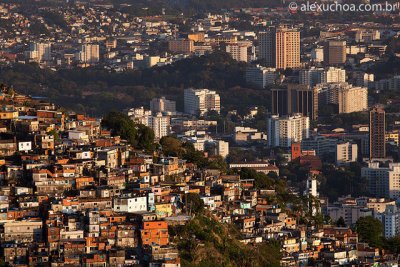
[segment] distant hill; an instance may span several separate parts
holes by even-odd
[[[68,108],[94,115],[101,115],[111,110],[120,110],[124,108],[136,106],[148,106],[151,99],[160,96],[164,96],[178,102],[178,109],[182,110],[183,102],[183,90],[189,87],[214,89],[220,93],[222,105],[227,110],[236,109],[240,112],[245,112],[250,105],[266,105],[270,93],[266,90],[258,90],[245,87],[244,72],[246,64],[235,61],[227,54],[223,52],[216,52],[210,55],[185,59],[170,65],[142,70],[129,71],[121,73],[109,72],[101,68],[92,68],[52,71],[48,69],[40,69],[36,64],[18,64],[0,68],[0,83],[12,85],[23,93],[41,96],[47,96],[56,103]]]
[[[276,0],[267,1],[263,0],[221,0],[219,1],[213,0],[147,0],[108,0],[112,3],[117,5],[126,4],[130,5],[132,7],[125,9],[133,12],[153,14],[159,12],[163,7],[169,15],[171,12],[180,13],[182,12],[186,14],[196,14],[221,10],[222,9],[245,8],[253,7],[254,8],[267,7],[271,8],[272,7],[282,6],[282,1]],[[140,10],[144,8],[147,10]]]

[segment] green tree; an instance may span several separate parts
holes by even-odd
[[[322,170],[322,174],[318,178],[320,181],[320,191],[323,195],[328,197],[330,200],[334,201],[339,197],[345,195],[351,195],[356,197],[361,196],[367,194],[367,191],[365,178],[361,177],[361,165],[357,163],[353,163],[346,167],[338,168],[332,164],[324,164]]]
[[[184,150],[185,151],[182,157],[189,162],[192,163],[196,164],[196,165],[201,168],[205,168],[208,166],[208,162],[209,163],[207,158],[205,158],[204,153],[201,151],[196,151],[192,143],[187,142],[183,144]]]
[[[385,240],[384,244],[384,248],[395,254],[400,254],[400,237],[398,236],[391,238]]]
[[[189,211],[195,213],[193,214],[198,214],[203,212],[204,208],[204,201],[200,198],[199,194],[193,193],[189,193],[184,197],[186,197],[185,202],[187,206],[186,207],[186,211],[189,212]]]
[[[272,241],[267,242],[264,244],[260,245],[257,249],[259,253],[258,264],[260,266],[271,266],[269,267],[276,266],[280,266],[280,259],[282,258],[282,254],[280,250],[280,246],[281,247],[279,242],[274,240],[270,240]]]
[[[136,146],[137,144],[136,135],[137,137],[137,130],[134,123],[127,115],[120,112],[111,111],[113,112],[109,112],[106,116],[104,116],[101,123],[103,127],[107,127],[107,128],[111,129],[112,134],[121,136],[121,138],[126,139],[131,145]]]
[[[359,235],[361,241],[366,242],[372,246],[377,247],[381,247],[382,245],[382,240],[383,226],[381,222],[377,219],[371,216],[366,216],[368,217],[361,217],[356,223],[356,230]]]
[[[163,153],[167,156],[176,156],[181,157],[184,151],[183,147],[182,146],[182,142],[176,138],[171,136],[165,136],[160,139],[160,144],[162,147]]]
[[[176,240],[183,265],[188,266],[239,266],[243,267],[280,266],[280,260],[282,256],[280,252],[280,243],[277,241],[270,241],[255,245],[248,245],[241,243],[238,239],[242,238],[241,234],[235,226],[231,224],[223,224],[204,214],[198,214],[189,222],[183,226],[174,226],[169,229],[170,236]]]
[[[154,132],[149,128],[145,125],[137,124],[130,119],[126,114],[120,112],[112,111],[103,117],[101,124],[104,127],[111,129],[112,134],[121,136],[121,138],[126,139],[132,146],[143,149],[153,149],[154,136]]]
[[[346,225],[346,224],[343,217],[341,217],[337,220],[336,225],[336,226],[341,227],[345,227]]]
[[[213,169],[217,169],[223,172],[226,172],[228,168],[228,166],[224,159],[220,156],[218,156],[214,158],[213,159],[208,161],[208,168]]]
[[[227,158],[227,161],[230,163],[235,163],[245,161],[253,161],[257,158],[256,157],[255,153],[251,151],[238,148],[232,148],[231,150],[230,148],[229,154]]]
[[[150,151],[154,150],[154,140],[155,136],[154,131],[150,128],[142,124],[138,124],[140,125],[137,125],[137,142],[138,146],[147,150]]]
[[[254,182],[255,188],[260,189],[271,189],[273,188],[275,184],[275,180],[264,173],[258,172],[256,170],[248,168],[242,168],[240,171],[240,175],[241,179],[254,179]]]

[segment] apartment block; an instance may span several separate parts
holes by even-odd
[[[185,113],[193,115],[199,115],[201,116],[210,111],[215,111],[220,114],[220,96],[215,92],[217,91],[213,91],[206,89],[197,89],[189,88],[184,90],[184,109]]]
[[[368,89],[365,87],[355,87],[349,84],[344,82],[345,83],[331,83],[319,84],[315,87],[318,93],[318,98],[319,106],[321,107],[325,105],[332,104],[337,105],[337,111],[339,114],[344,113],[349,113],[363,111],[367,110],[368,106]]]
[[[324,48],[324,60],[325,64],[330,65],[341,65],[345,63],[346,61],[346,41],[336,40],[330,40],[325,43]]]
[[[162,98],[153,98],[150,102],[150,108],[151,112],[157,113],[158,112],[176,112],[176,102],[171,100],[166,99],[165,97],[160,97]]]
[[[169,40],[168,43],[168,50],[172,52],[173,53],[180,53],[189,54],[193,52],[194,50],[194,44],[193,40],[185,39],[178,39],[176,40]]]
[[[400,197],[400,163],[390,163],[388,167],[380,167],[378,162],[370,162],[367,167],[363,167],[361,170],[361,176],[367,180],[368,189],[371,194],[375,197],[382,197],[387,198],[396,199]]]
[[[300,68],[300,32],[295,29],[291,29],[284,27],[275,27],[270,29],[266,32],[260,32],[258,36],[259,46],[259,55],[258,59],[262,60],[267,67],[272,67],[277,69],[296,68]]]
[[[243,44],[230,44],[226,45],[226,51],[234,60],[239,61],[247,62],[248,60],[248,56],[247,49],[248,49],[247,45]]]
[[[249,84],[253,85],[260,89],[264,89],[267,85],[273,85],[279,77],[277,72],[275,68],[268,68],[257,65],[255,66],[247,67],[246,70],[245,75],[246,83]]]
[[[310,86],[314,86],[321,83],[338,83],[345,82],[346,80],[346,71],[343,69],[333,67],[325,68],[317,68],[313,67],[309,69],[301,69],[299,72],[299,83],[301,84],[305,84]]]
[[[267,141],[269,146],[274,147],[285,147],[289,148],[293,142],[300,142],[304,139],[309,138],[310,123],[309,118],[300,114],[295,114],[291,116],[284,116],[280,117],[276,115],[274,115],[267,119]]]
[[[351,162],[356,162],[358,158],[358,148],[357,144],[352,143],[348,142],[343,142],[345,143],[340,143],[336,145],[336,154],[335,152],[336,158],[336,164],[338,165],[342,165],[347,164]]]

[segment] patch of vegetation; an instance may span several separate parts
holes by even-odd
[[[377,219],[371,216],[366,216],[368,217],[361,217],[356,223],[356,230],[359,235],[360,239],[362,242],[366,242],[370,245],[376,247],[382,247],[383,243],[383,237],[382,239],[383,232],[383,228],[384,230],[382,223]]]
[[[132,121],[127,115],[122,113],[113,111],[109,113],[103,118],[102,122],[102,126],[111,129],[113,135],[117,135],[126,140],[134,147],[148,150],[152,150],[154,147],[153,141],[154,139],[154,134],[153,130],[146,126],[141,124],[137,124]]]
[[[158,96],[163,96],[176,101],[178,110],[183,110],[183,90],[189,87],[214,89],[220,93],[224,110],[236,109],[241,114],[247,113],[249,105],[266,106],[269,94],[269,90],[258,90],[245,87],[244,72],[247,63],[234,61],[226,52],[216,52],[206,56],[190,58],[178,61],[171,65],[141,70],[135,70],[119,73],[108,71],[101,67],[66,69],[55,71],[47,69],[41,69],[35,64],[17,64],[0,68],[0,82],[11,84],[22,93],[38,96],[48,96],[50,100],[67,108],[93,115],[101,115],[112,110],[119,110],[130,107],[134,102],[136,106],[148,106],[151,99]]]
[[[357,197],[369,195],[368,194],[366,179],[361,177],[361,165],[358,163],[352,163],[347,167],[337,168],[333,165],[327,164],[323,165],[322,174],[318,177],[320,182],[320,186],[319,188],[321,195],[328,197],[331,201],[335,201],[338,197],[348,195],[352,195],[353,197]]]
[[[211,159],[205,157],[203,152],[195,150],[193,144],[189,142],[183,142],[174,137],[170,136],[165,137],[161,138],[160,143],[163,152],[165,156],[176,156],[182,158],[186,160],[190,163],[195,163],[198,167],[203,168],[219,169],[221,171],[226,171],[228,166],[222,157],[218,156]]]
[[[54,25],[59,27],[63,29],[68,29],[68,26],[65,20],[63,15],[59,13],[50,11],[42,11],[41,14],[46,22],[51,25]]]
[[[239,241],[242,237],[239,231],[232,225],[222,224],[206,215],[200,214],[194,217],[191,221],[184,226],[180,226],[170,227],[170,233],[178,247],[182,261],[182,266],[252,266],[279,266],[279,262],[281,258],[280,247],[277,242],[268,242],[260,244],[250,245],[243,244]]]

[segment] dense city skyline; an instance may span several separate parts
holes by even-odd
[[[257,1],[86,0],[6,0],[0,4],[0,266],[166,266],[398,266],[400,257],[400,6],[396,2],[361,1]]]

